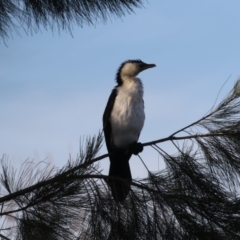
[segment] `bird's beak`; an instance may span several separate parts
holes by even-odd
[[[147,70],[145,69],[156,67],[156,65],[154,64],[147,64],[145,63],[140,66],[140,71]]]

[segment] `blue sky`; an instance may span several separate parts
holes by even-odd
[[[1,42],[0,47],[0,155],[6,154],[14,166],[18,167],[27,159],[38,161],[46,160],[59,167],[65,165],[70,153],[74,160],[79,151],[79,141],[81,137],[97,134],[102,127],[102,115],[111,90],[115,85],[115,73],[120,64],[125,60],[139,58],[148,63],[155,63],[158,67],[143,72],[138,76],[143,80],[145,91],[146,120],[140,139],[141,143],[165,137],[203,116],[212,107],[219,90],[227,78],[231,75],[229,80],[221,92],[219,99],[220,101],[230,90],[240,73],[240,25],[239,21],[240,1],[226,1],[184,1],[148,1],[142,9],[135,9],[135,14],[127,15],[121,19],[113,18],[106,23],[99,23],[94,26],[74,27],[72,32],[73,36],[66,32],[60,32],[41,29],[38,33],[27,34],[20,29],[21,36],[14,33],[11,38],[6,41],[7,46]],[[156,171],[164,165],[158,154],[149,147],[144,150],[142,156],[151,171]],[[132,157],[131,162],[133,177],[146,177],[146,171],[137,157]],[[103,173],[108,173],[108,158],[101,162]],[[168,144],[162,144],[168,152],[175,152],[174,147]],[[101,150],[100,154],[106,153],[105,145]]]

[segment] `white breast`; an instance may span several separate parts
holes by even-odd
[[[139,136],[144,124],[145,117],[144,108],[143,93],[143,89],[142,84],[140,80],[136,78],[135,81],[130,81],[126,82],[121,86],[117,88],[118,92],[113,108],[111,115],[112,136],[112,140],[115,147],[122,148],[127,148],[130,144],[135,142],[138,140]]]

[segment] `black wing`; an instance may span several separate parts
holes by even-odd
[[[111,114],[114,104],[117,94],[117,90],[118,89],[114,88],[108,100],[103,116],[103,127],[105,138],[106,145],[109,153],[110,151],[111,153],[111,125],[110,118]]]

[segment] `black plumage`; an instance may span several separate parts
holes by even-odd
[[[132,178],[129,164],[129,160],[131,157],[132,153],[129,151],[126,152],[116,149],[111,141],[112,141],[111,134],[112,133],[111,128],[110,116],[112,111],[117,94],[117,90],[118,89],[114,88],[109,98],[104,112],[103,119],[103,127],[107,149],[110,154],[109,158],[110,160],[109,177],[120,178],[122,179],[119,181],[110,178],[108,182],[111,189],[114,200],[118,202],[122,202],[127,196],[130,189],[130,184],[128,183],[132,181]],[[124,178],[125,182],[122,182]]]

